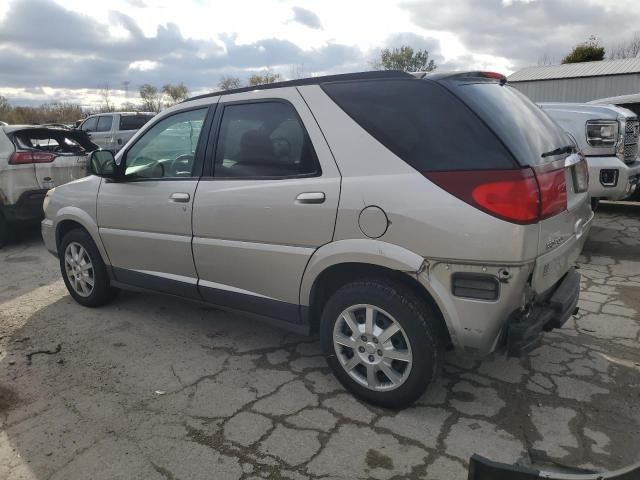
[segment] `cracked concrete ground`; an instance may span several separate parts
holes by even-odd
[[[36,232],[0,252],[0,479],[126,479],[387,478],[465,479],[467,459],[476,452],[498,461],[560,467],[566,465],[611,470],[640,460],[640,206],[603,205],[580,261],[583,281],[581,313],[562,329],[545,335],[542,345],[520,361],[496,355],[481,361],[449,355],[443,376],[414,407],[398,412],[369,407],[355,400],[333,379],[321,357],[317,340],[291,335],[232,314],[170,298],[124,293],[110,306],[93,311],[72,302],[59,276],[56,260],[45,251]]]

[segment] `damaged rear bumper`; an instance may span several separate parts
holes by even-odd
[[[526,467],[515,465],[504,464],[491,461],[479,455],[473,455],[470,460],[468,480],[540,480],[544,479],[549,480],[637,480],[640,476],[640,463],[624,469],[612,472],[593,472],[577,469],[571,473],[561,472],[542,471]]]
[[[537,346],[544,331],[549,331],[555,328],[561,328],[571,316],[577,313],[577,306],[580,290],[580,275],[573,267],[557,284],[548,291],[529,309],[525,313],[518,311],[512,314],[506,324],[504,344],[509,355],[517,356],[531,350]]]

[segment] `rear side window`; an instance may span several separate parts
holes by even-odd
[[[106,115],[108,116],[100,116],[98,120],[96,132],[106,132],[111,130],[112,124],[112,118],[114,118],[110,115]]]
[[[493,82],[464,83],[455,81],[451,81],[446,84],[485,121],[509,148],[522,165],[536,165],[547,162],[558,160],[559,156],[548,156],[543,158],[542,154],[573,143],[552,119],[522,93],[512,87]]]
[[[130,130],[137,130],[141,128],[145,124],[154,116],[148,115],[136,114],[138,115],[121,115],[119,125],[119,130],[123,131]]]
[[[410,79],[330,83],[321,85],[325,92],[352,118],[370,134],[407,163],[420,172],[450,170],[507,169],[517,166],[508,151],[482,121],[448,90],[432,81]]]
[[[244,104],[234,104],[225,106],[216,151],[214,176],[223,178],[250,177],[289,177],[319,173],[316,157],[310,139],[293,106],[287,103],[270,101]]]

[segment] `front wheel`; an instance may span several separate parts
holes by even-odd
[[[403,408],[417,400],[438,375],[441,368],[444,348],[439,315],[411,291],[399,284],[376,279],[353,282],[340,288],[328,301],[323,311],[321,321],[321,341],[327,362],[340,382],[356,396],[370,403],[392,408]]]
[[[106,267],[95,244],[90,236],[85,230],[75,229],[66,234],[61,242],[59,251],[60,265],[62,275],[67,288],[71,296],[80,304],[89,307],[95,307],[107,304],[116,296],[117,290],[111,287]]]

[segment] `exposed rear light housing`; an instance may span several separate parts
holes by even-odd
[[[476,273],[463,273],[457,272],[452,274],[451,279],[452,292],[454,296],[488,301],[496,301],[499,297],[500,286],[498,279],[494,276],[486,274]]]
[[[564,165],[559,167],[554,163],[538,167],[509,170],[479,170],[424,172],[425,176],[443,189],[469,204],[495,217],[517,224],[533,224],[566,210],[567,206],[567,189]]]
[[[36,151],[26,150],[28,151],[17,151],[12,154],[9,159],[9,164],[14,165],[32,164],[39,163],[50,163],[54,161],[56,157],[55,153]]]

